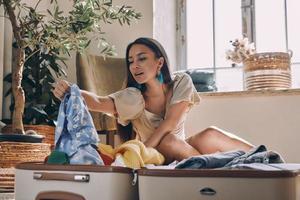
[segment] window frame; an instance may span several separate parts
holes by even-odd
[[[178,65],[177,70],[187,70],[187,25],[186,27],[187,21],[187,15],[186,2],[189,0],[177,0],[178,4],[177,15],[177,48],[178,46],[177,55],[177,61]],[[241,4],[242,20],[245,19],[246,23],[242,25],[242,34],[250,40],[248,41],[256,43],[256,26],[255,22],[256,18],[255,13],[255,0],[241,0]],[[206,68],[201,68],[201,70],[210,70],[214,72],[215,80],[216,76],[217,70],[237,70],[243,67],[241,66],[237,66],[233,68],[229,66],[227,67],[216,67],[216,41],[215,32],[216,28],[215,13],[215,0],[212,0],[212,10],[213,22],[212,26],[213,32],[213,66]],[[283,6],[284,12],[284,17],[285,41],[286,51],[289,52],[288,26],[287,5],[287,0],[283,0],[285,5]],[[300,63],[296,61],[290,64],[295,65]]]

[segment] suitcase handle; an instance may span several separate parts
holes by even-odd
[[[78,194],[73,193],[69,192],[61,191],[44,191],[46,192],[41,192],[36,196],[35,200],[87,200],[84,197]]]
[[[204,188],[200,190],[200,194],[204,195],[208,195],[211,196],[216,194],[216,191],[214,189],[207,187]]]
[[[89,182],[90,178],[91,177],[87,174],[73,174],[61,173],[57,173],[39,172],[34,172],[33,177],[33,179],[38,180],[52,180],[65,181],[82,182]]]

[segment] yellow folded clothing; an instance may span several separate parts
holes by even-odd
[[[136,169],[138,168],[145,167],[146,164],[149,164],[160,165],[164,163],[164,159],[163,155],[156,150],[157,149],[147,147],[141,142],[137,140],[131,140],[122,144],[114,149],[109,145],[101,144],[100,143],[98,147],[101,154],[109,157],[113,159],[113,160],[117,158],[117,157],[121,157],[124,162],[125,166],[128,167]]]

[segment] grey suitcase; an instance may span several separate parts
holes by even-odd
[[[101,199],[106,200],[133,200],[138,199],[138,192],[137,185],[131,184],[133,183],[134,175],[131,169],[123,167],[104,166],[92,165],[53,165],[37,163],[22,163],[16,166],[15,181],[15,200],[44,200],[48,199],[55,200],[97,200]]]
[[[142,200],[222,200],[300,200],[300,180],[299,171],[277,171],[245,170],[238,169],[232,170],[204,169],[200,170],[172,169],[142,169],[138,171],[139,199]]]

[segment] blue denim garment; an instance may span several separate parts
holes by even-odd
[[[278,153],[271,151],[267,151],[267,149],[264,145],[260,145],[253,148],[249,152],[239,151],[233,151],[223,152],[212,154],[203,155],[190,157],[181,161],[177,164],[175,168],[178,169],[188,168],[190,169],[213,168],[230,168],[235,166],[239,164],[260,163],[283,163],[284,161],[282,157]]]
[[[80,90],[77,85],[73,84],[70,88],[70,92],[65,95],[63,100],[60,105],[59,112],[55,134],[55,149],[59,151],[65,152],[70,158],[70,164],[95,164],[104,165],[103,161],[100,156],[96,150],[99,140],[98,135],[94,126],[92,118],[82,97],[81,96]]]
[[[266,163],[264,164],[273,163],[284,163],[284,159],[281,156],[281,155],[273,151],[269,151],[265,146],[266,145],[260,145],[258,146],[253,148],[248,152],[241,156],[234,159],[230,162],[225,165],[225,167],[228,167],[233,166],[238,164],[261,163]]]
[[[186,169],[184,168],[193,169],[199,169],[218,168],[223,167],[228,163],[237,158],[245,154],[245,152],[243,151],[230,151],[226,152],[211,154],[196,156],[190,157],[181,161],[177,164],[175,168],[178,169]]]

